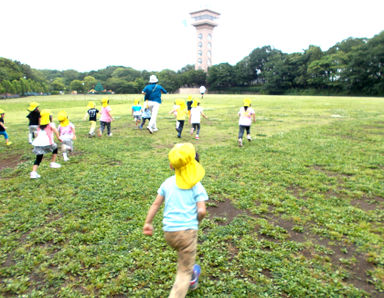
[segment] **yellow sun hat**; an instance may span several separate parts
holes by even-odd
[[[189,102],[190,101],[192,100],[192,96],[190,94],[188,97]]]
[[[95,104],[93,101],[89,101],[87,107],[88,109],[95,108],[96,105]]]
[[[109,99],[107,98],[102,98],[101,103],[102,103],[102,107],[107,107],[108,105]]]
[[[136,98],[134,101],[134,105],[138,105],[140,101],[140,99]]]
[[[64,111],[60,111],[58,114],[58,121],[60,122],[60,126],[64,127],[69,125],[69,121],[67,113]]]
[[[0,114],[4,114],[6,112],[2,109],[0,109]]]
[[[251,106],[251,99],[247,98],[246,97],[243,101],[243,105],[247,107]]]
[[[190,143],[181,143],[175,145],[170,151],[168,155],[171,166],[175,169],[176,180],[176,184],[179,188],[184,189],[191,189],[197,183],[202,180],[205,174],[205,170],[204,169],[199,162],[195,160],[196,152],[194,146]]]
[[[29,108],[28,106],[27,110],[32,112],[33,111],[39,106],[39,103],[35,102],[31,102],[29,105]]]
[[[51,111],[47,109],[45,109],[40,112],[41,119],[40,117],[40,125],[47,125],[51,122],[50,119]]]

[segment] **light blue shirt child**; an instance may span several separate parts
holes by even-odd
[[[165,203],[163,221],[163,230],[167,232],[186,230],[190,229],[194,230],[198,230],[197,207],[196,203],[202,201],[208,200],[208,196],[206,191],[202,184],[199,182],[190,189],[180,189],[176,184],[176,176],[171,176],[162,183],[157,193],[165,198]]]

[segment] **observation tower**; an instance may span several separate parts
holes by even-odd
[[[211,10],[205,9],[190,13],[191,17],[194,19],[194,23],[192,25],[196,28],[197,36],[197,56],[195,64],[195,70],[203,69],[206,73],[208,69],[212,64],[212,37],[213,29],[218,25],[214,21],[218,18],[220,14]]]

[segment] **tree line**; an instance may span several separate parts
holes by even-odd
[[[166,69],[159,72],[139,71],[130,67],[120,66],[110,66],[96,71],[84,72],[79,72],[75,70],[41,70],[33,69],[28,65],[5,58],[0,58],[0,94],[16,94],[23,96],[39,93],[55,94],[74,91],[84,93],[94,88],[99,83],[106,89],[118,93],[139,93],[147,83],[150,74],[156,74],[162,85],[170,92],[175,92],[181,87],[197,87],[204,85],[208,87],[210,92],[238,93],[285,94],[359,95],[370,96],[384,96],[384,31],[370,39],[364,38],[349,38],[337,43],[326,51],[322,51],[320,47],[311,45],[301,53],[294,53],[288,54],[268,46],[254,49],[250,54],[236,64],[223,63],[215,65],[209,68],[207,73],[201,70],[195,70],[193,65],[187,65],[178,71]]]

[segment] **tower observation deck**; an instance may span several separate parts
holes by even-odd
[[[218,18],[220,14],[211,10],[206,9],[190,13],[191,17],[194,19],[194,23],[192,25],[196,28],[197,46],[197,56],[195,64],[195,70],[203,69],[206,73],[208,69],[212,64],[212,37],[213,29],[218,25],[214,21]]]

